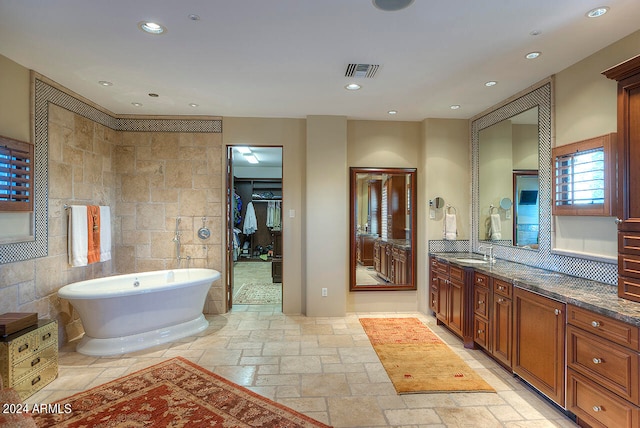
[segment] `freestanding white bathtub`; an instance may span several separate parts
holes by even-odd
[[[192,268],[159,271],[112,276],[68,284],[58,291],[59,297],[68,300],[78,312],[86,333],[75,349],[80,353],[92,356],[103,356],[121,354],[143,349],[195,334],[208,328],[208,322],[202,313],[206,297],[212,283],[221,277],[220,272],[210,269]]]

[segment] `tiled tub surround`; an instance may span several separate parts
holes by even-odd
[[[477,271],[512,283],[516,287],[531,291],[561,302],[577,306],[635,326],[640,326],[640,304],[617,297],[617,286],[572,276],[556,272],[499,259],[495,263],[477,264],[467,263],[457,260],[461,258],[476,258],[482,261],[482,255],[461,252],[459,253],[433,253],[429,254],[438,259],[467,268],[471,267]]]

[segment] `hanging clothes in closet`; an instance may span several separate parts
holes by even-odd
[[[267,215],[266,226],[272,229],[280,230],[281,221],[281,201],[269,201],[267,208]]]
[[[253,202],[248,202],[246,209],[245,218],[243,228],[243,233],[246,235],[250,235],[256,232],[258,228],[257,221],[253,204]]]

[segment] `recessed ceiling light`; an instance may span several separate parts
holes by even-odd
[[[498,83],[495,81],[489,81],[485,83],[485,86],[489,87],[494,86]]]
[[[138,23],[138,28],[147,33],[155,35],[159,35],[164,33],[168,30],[162,25],[154,22],[148,21],[142,21]]]
[[[415,0],[372,0],[375,7],[384,11],[395,11],[403,9],[411,5]]]
[[[346,84],[345,89],[352,91],[358,90],[362,87],[359,84],[351,83],[347,85]]]
[[[601,16],[607,13],[609,9],[609,7],[603,6],[601,7],[595,8],[586,13],[586,16],[590,18],[596,18]]]
[[[104,81],[99,81],[98,83],[103,86],[112,86],[113,84],[112,82],[106,81],[102,80]]]
[[[194,103],[190,103],[189,106],[195,108],[199,106],[198,104]]]
[[[155,93],[149,93],[148,96],[151,97],[155,98],[159,97],[159,95]]]
[[[191,14],[188,16],[190,20],[195,21],[196,21],[200,20],[200,16],[196,14]]]
[[[541,54],[541,52],[535,51],[536,52],[531,52],[525,55],[525,58],[528,59],[534,59],[538,58]]]
[[[529,33],[532,36],[537,36],[543,33],[542,32],[541,30],[534,30]]]
[[[395,110],[391,110],[387,112],[389,113],[387,114],[392,115],[396,115],[398,112]]]
[[[140,107],[144,104],[137,102],[132,102],[131,104],[136,107]]]
[[[460,109],[461,106],[459,105],[452,105],[451,104],[450,109],[455,110]]]

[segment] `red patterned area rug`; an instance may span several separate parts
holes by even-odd
[[[38,427],[93,427],[162,427],[187,428],[206,427],[233,428],[252,427],[285,428],[331,428],[326,425],[231,382],[181,357],[177,357],[64,399],[58,401],[61,409],[70,409],[69,413],[51,414],[34,414]]]
[[[416,318],[360,318],[361,323],[398,394],[417,393],[461,392],[496,392],[493,388],[476,373],[445,343],[439,338],[424,324]]]

